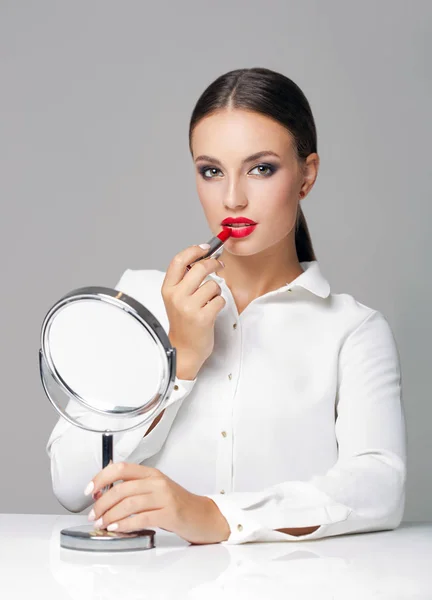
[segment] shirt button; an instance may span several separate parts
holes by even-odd
[[[287,290],[290,292],[292,292],[292,289],[290,288]]]
[[[174,386],[174,390],[178,390],[179,388],[179,387],[176,383]]]
[[[226,491],[222,490],[221,489],[220,494],[225,494],[225,492]]]
[[[238,524],[237,527],[238,531],[242,532],[241,531],[243,530],[243,526],[240,524]]]
[[[230,373],[229,375],[228,373],[228,377],[231,381],[232,377],[232,373]]]
[[[237,323],[234,323],[233,325],[233,329],[236,329],[237,327]]]
[[[227,437],[227,432],[226,431],[222,431],[221,434],[223,437]]]

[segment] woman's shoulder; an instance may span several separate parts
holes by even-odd
[[[357,297],[350,293],[341,292],[343,293],[330,293],[330,304],[333,311],[348,321],[356,322],[357,321],[361,321],[374,313],[379,311],[375,308],[367,304],[360,301]]]
[[[165,308],[165,306],[161,292],[161,288],[165,277],[166,272],[155,269],[129,269],[124,271],[114,289],[121,291],[137,300],[153,313],[156,318],[161,322],[162,325],[166,330],[169,323]]]
[[[355,340],[355,337],[366,335],[378,341],[383,335],[392,345],[395,340],[395,335],[389,320],[384,312],[379,308],[371,306],[361,301],[356,297],[349,293],[332,293],[329,298],[333,313],[336,317],[336,322],[340,328],[341,338],[345,340],[351,337]]]
[[[127,293],[127,289],[131,290],[132,289],[142,292],[154,290],[159,288],[159,292],[166,272],[155,269],[131,269],[129,268],[124,271],[114,289]]]

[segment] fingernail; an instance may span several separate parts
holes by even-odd
[[[92,492],[94,488],[94,484],[92,480],[87,486],[84,491],[84,495],[88,495]]]
[[[117,528],[118,530],[118,523],[115,523],[108,525],[107,530],[112,531],[116,530]]]
[[[206,243],[202,243],[204,244],[199,244],[199,247],[203,249],[208,249],[210,248],[210,244]]]
[[[94,521],[95,517],[95,512],[92,508],[88,515],[88,520],[90,521]]]
[[[96,528],[100,528],[102,526],[103,522],[102,516],[101,518],[99,518],[96,522],[95,520],[94,527]]]
[[[222,260],[218,259],[219,263],[224,267],[225,267],[225,264]]]

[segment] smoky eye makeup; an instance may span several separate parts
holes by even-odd
[[[198,171],[203,178],[204,179],[210,179],[215,178],[212,176],[206,176],[205,173],[210,170],[213,171],[220,171],[218,168],[209,166],[208,165],[204,165],[200,167],[199,166]]]
[[[258,175],[264,177],[268,177],[275,173],[279,168],[277,165],[269,163],[260,163],[251,169],[248,173],[262,167],[267,170],[264,172],[258,173]],[[220,172],[219,168],[209,165],[204,165],[198,168],[199,173],[203,179],[208,180],[216,178],[212,176],[209,177],[204,174],[208,171],[213,171]]]

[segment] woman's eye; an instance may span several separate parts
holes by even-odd
[[[258,169],[260,171],[256,174],[262,175],[266,177],[271,175],[276,169],[275,167],[271,165],[262,164],[257,166],[249,172],[253,174],[254,170]],[[210,179],[215,177],[220,170],[220,169],[214,167],[210,167],[206,166],[208,167],[203,167],[199,170],[201,175],[205,179]],[[212,174],[209,176],[205,175],[209,170]]]
[[[208,177],[204,174],[208,171],[216,172],[220,170],[216,168],[204,167],[200,169],[200,172],[203,177],[209,179],[214,177],[212,176]]]
[[[263,172],[262,170],[258,172],[260,173],[258,174],[263,174],[266,176],[271,175],[269,174],[273,173],[274,169],[271,165],[267,165],[261,164],[263,165],[259,165],[253,169],[252,169],[251,173],[256,169],[263,169],[268,171]]]

